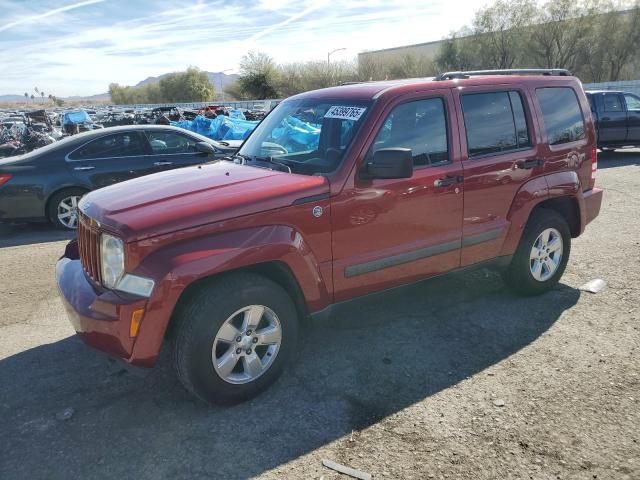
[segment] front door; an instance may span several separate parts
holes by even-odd
[[[359,170],[378,148],[411,148],[414,161],[413,177],[406,179],[366,179],[357,173],[332,203],[334,274],[335,302],[417,280],[454,269],[459,266],[463,196],[458,141],[452,121],[454,117],[450,90],[403,96],[387,106],[380,118],[375,138],[358,161]]]
[[[113,134],[106,134],[79,147],[67,156],[67,165],[73,176],[88,188],[95,189],[154,172],[152,157],[148,155],[146,139],[140,131],[126,131]]]
[[[196,149],[197,140],[193,137],[173,131],[165,130],[150,129],[145,131],[152,152],[155,171],[161,171],[176,168],[200,164],[212,159],[205,154]]]
[[[624,144],[627,138],[627,113],[623,105],[623,98],[621,94],[617,93],[604,93],[596,95],[596,101],[599,102],[598,107],[599,116],[598,117],[598,145],[607,145]]]

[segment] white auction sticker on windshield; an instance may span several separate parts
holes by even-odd
[[[324,116],[324,118],[331,118],[347,120],[357,121],[362,115],[365,111],[367,107],[343,106],[331,106]]]

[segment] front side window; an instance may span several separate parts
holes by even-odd
[[[585,125],[575,92],[570,87],[548,87],[535,90],[539,101],[543,116],[543,120],[550,145],[556,145],[580,140],[585,138]]]
[[[466,94],[461,96],[461,101],[466,132],[469,158],[517,150],[531,146],[529,134],[522,99],[519,93],[515,91],[494,92]]]
[[[197,151],[195,147],[197,141],[194,139],[178,133],[165,131],[147,131],[146,133],[149,143],[154,154],[176,154],[193,153]]]
[[[384,148],[408,148],[412,150],[413,162],[415,167],[445,163],[449,161],[445,107],[442,98],[433,98],[405,103],[395,107],[386,119],[375,140],[372,148],[372,152]]]
[[[73,152],[69,157],[74,160],[82,160],[104,158],[108,158],[143,155],[146,153],[140,137],[136,132],[124,132],[101,137],[86,144]]]
[[[290,168],[293,173],[312,175],[331,173],[339,167],[350,144],[364,120],[369,109],[369,102],[337,100],[295,99],[282,102],[259,124],[240,149],[238,155],[249,161],[278,163]]]
[[[619,95],[615,94],[605,94],[603,99],[604,101],[604,111],[609,112],[622,112],[623,108],[621,100]]]
[[[640,111],[640,98],[639,98],[634,95],[626,94],[624,96],[627,108],[627,110],[632,111]]]

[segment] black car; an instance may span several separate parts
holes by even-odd
[[[198,164],[230,155],[239,147],[240,141],[218,142],[195,133],[171,126],[143,125],[130,125],[91,131],[71,136],[23,155],[0,161],[0,222],[29,221],[50,221],[59,228],[75,229],[77,221],[76,208],[79,199],[89,191],[136,177],[174,168]]]
[[[597,145],[599,149],[612,151],[617,148],[628,147],[640,147],[640,97],[631,93],[616,91],[587,91],[586,94],[589,101],[593,118],[597,133]]]

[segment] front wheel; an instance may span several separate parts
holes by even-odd
[[[252,398],[269,386],[278,378],[296,346],[298,331],[297,313],[292,300],[283,288],[266,278],[255,274],[242,273],[227,275],[211,282],[192,295],[176,314],[177,330],[174,340],[174,365],[179,378],[187,390],[206,402],[221,404],[235,404]]]
[[[559,281],[566,267],[569,258],[571,243],[571,236],[569,227],[564,217],[555,210],[540,208],[533,212],[526,226],[515,254],[509,266],[503,276],[508,287],[518,293],[526,295],[536,295],[544,293],[554,287]]]

